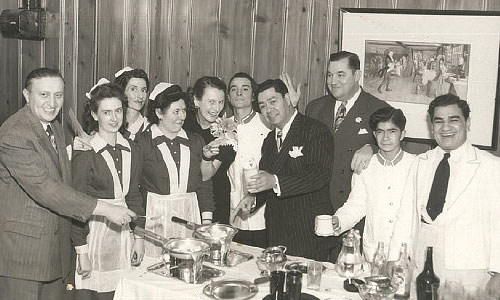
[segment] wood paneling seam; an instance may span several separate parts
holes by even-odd
[[[288,0],[283,0],[284,4],[283,19],[283,31],[282,35],[283,45],[283,49],[282,53],[283,53],[282,67],[280,71],[280,73],[286,70],[286,59],[287,41],[287,29],[288,9]]]
[[[73,105],[74,110],[77,115],[79,114],[78,109],[78,72],[79,64],[78,66],[79,44],[79,21],[78,23],[79,17],[79,1],[74,1],[73,9],[74,19],[74,23],[73,46],[73,55],[72,60],[73,66],[72,70],[73,74],[73,78],[72,87],[73,91],[74,107]]]
[[[256,34],[257,26],[256,17],[258,10],[258,0],[252,0],[252,16],[251,20],[252,24],[251,38],[250,53],[250,74],[253,78],[254,76],[255,60],[255,52],[256,38]]]
[[[193,21],[194,16],[193,9],[193,0],[190,0],[189,17],[190,22],[189,27],[188,33],[189,49],[189,59],[188,57],[189,67],[188,65],[189,74],[187,77],[187,86],[188,88],[191,84],[191,78],[193,73],[192,68],[193,45],[193,44],[191,40],[191,34],[193,29],[193,25],[194,19]]]
[[[217,76],[220,78],[223,76],[218,73],[219,54],[220,50],[220,40],[221,16],[221,12],[222,0],[219,0],[218,3],[216,19],[217,21],[215,40],[214,42],[215,46],[215,58],[213,63],[214,75],[212,76]]]
[[[308,17],[309,15],[308,28],[308,37],[307,58],[306,71],[305,78],[305,82],[303,82],[303,88],[306,88],[307,94],[307,101],[310,97],[309,81],[311,69],[311,61],[312,45],[313,35],[314,17],[314,13],[315,1],[317,0],[309,0],[309,12]],[[305,112],[305,108],[304,106],[304,110]],[[304,101],[301,102],[304,103]]]
[[[129,0],[123,0],[124,3],[123,8],[123,25],[122,29],[123,39],[122,49],[123,53],[122,62],[122,67],[130,65],[129,64],[129,51],[128,47],[129,41],[129,33],[130,19],[127,14],[129,10],[130,3]],[[112,77],[110,80],[112,81]]]

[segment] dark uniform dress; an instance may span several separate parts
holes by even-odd
[[[77,190],[116,205],[125,205],[138,215],[144,215],[143,202],[139,189],[139,182],[142,171],[142,152],[138,145],[118,134],[117,141],[114,147],[108,144],[97,133],[91,142],[94,150],[84,151],[74,151],[72,162],[73,185]],[[84,288],[76,293],[76,299],[112,299],[117,282],[123,270],[130,269],[130,259],[126,260],[126,264],[112,263],[120,260],[120,252],[129,257],[133,241],[128,224],[121,226],[112,223],[104,217],[98,216],[92,216],[88,222],[84,223],[74,221],[72,228],[72,239],[74,246],[78,249],[88,245],[88,253],[92,266],[92,271],[90,279],[83,279],[76,274],[76,289]],[[129,225],[144,227],[144,218],[139,218],[136,222]],[[94,266],[101,265],[103,261],[110,264],[100,269]],[[110,236],[106,232],[114,232],[113,237],[119,241],[109,240]]]
[[[234,161],[236,153],[231,146],[221,146],[219,154],[213,158],[223,162],[212,178],[213,190],[213,197],[215,204],[215,209],[213,217],[213,221],[222,223],[229,224],[230,204],[230,188],[231,190],[229,179],[227,175],[227,171],[232,162]],[[204,140],[206,145],[216,138],[210,133],[210,128],[202,129],[197,121],[195,112],[188,112],[183,128],[186,130],[199,134]]]

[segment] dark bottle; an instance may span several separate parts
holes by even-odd
[[[433,260],[432,256],[433,252],[433,247],[427,247],[426,259],[423,271],[419,274],[416,280],[417,300],[432,300],[432,285],[436,283],[439,285],[440,280],[435,274],[433,268]]]

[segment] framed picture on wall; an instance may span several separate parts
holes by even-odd
[[[361,9],[341,8],[339,32],[340,49],[358,54],[360,58],[362,75],[361,84],[365,90],[392,105],[403,110],[407,118],[407,136],[409,140],[420,141],[431,141],[430,124],[427,113],[428,104],[437,96],[448,93],[452,93],[467,101],[471,108],[471,126],[468,137],[469,141],[483,149],[496,150],[498,135],[498,115],[500,91],[499,78],[500,29],[500,12],[442,11]]]

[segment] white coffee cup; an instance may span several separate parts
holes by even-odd
[[[334,230],[332,221],[334,216],[330,215],[319,215],[315,217],[315,234],[319,236],[333,236],[334,234]]]

